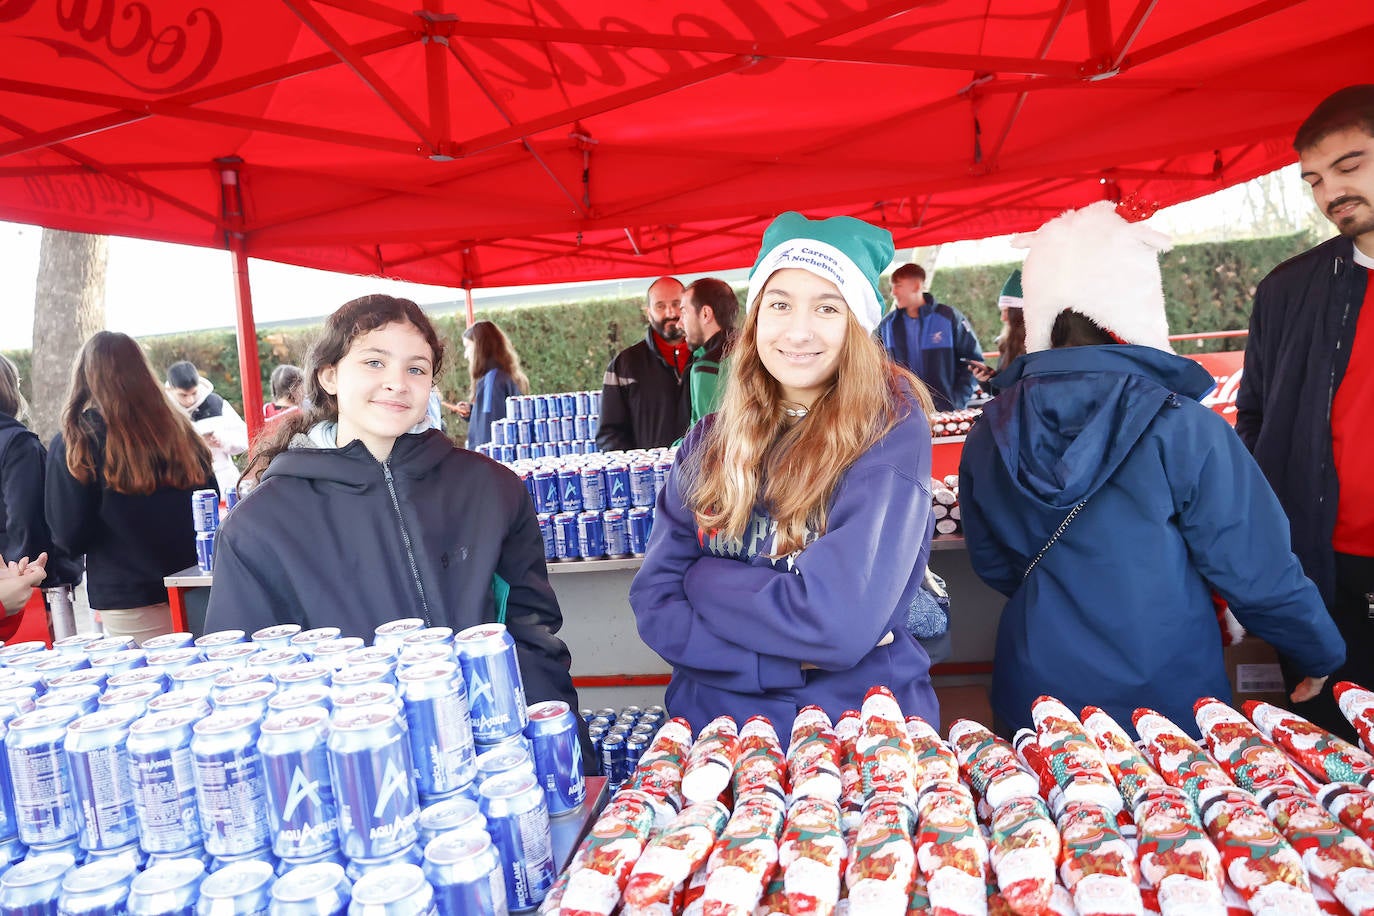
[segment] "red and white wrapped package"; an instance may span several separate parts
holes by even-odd
[[[1341,681],[1336,684],[1333,690],[1338,705],[1342,713],[1355,729],[1366,751],[1374,751],[1374,692],[1351,681]]]
[[[666,825],[683,806],[681,786],[684,766],[692,743],[691,725],[683,718],[673,718],[660,727],[649,747],[642,756],[636,769],[631,775],[624,788],[643,792],[656,800],[656,822],[660,827]]]
[[[790,787],[790,799],[818,798],[837,803],[841,798],[840,744],[827,714],[820,706],[806,706],[800,710],[793,723],[787,757],[787,774]]]
[[[1259,701],[1249,701],[1244,704],[1244,710],[1265,737],[1277,744],[1311,775],[1324,782],[1345,782],[1367,787],[1374,786],[1374,757],[1296,714]]]
[[[864,799],[862,773],[856,743],[860,727],[860,713],[856,710],[846,710],[841,716],[835,727],[836,737],[840,744],[841,762],[841,798],[842,826],[847,844],[851,842],[858,829],[861,818]]]
[[[1102,709],[1088,705],[1081,712],[1084,730],[1099,749],[1126,806],[1132,808],[1139,793],[1146,789],[1165,785],[1164,781],[1135,746],[1121,725]]]
[[[1105,760],[1095,744],[1087,735],[1081,722],[1063,703],[1053,697],[1041,696],[1033,703],[1031,712],[1036,728],[1038,742],[1062,796],[1063,802],[1083,802],[1103,806],[1114,816],[1124,809],[1123,800]]]
[[[722,716],[713,720],[704,727],[691,747],[684,765],[682,779],[682,795],[687,804],[716,800],[729,786],[739,751],[739,735],[736,723],[729,716]]]
[[[732,778],[733,791],[736,798],[757,791],[770,791],[785,796],[786,762],[776,731],[770,720],[763,716],[752,716],[739,732],[739,747]]]
[[[1317,911],[1301,857],[1284,839],[1251,794],[1234,786],[1211,786],[1201,792],[1198,807],[1203,822],[1221,856],[1226,876],[1243,897],[1255,916],[1314,916]]]
[[[1213,757],[1232,780],[1240,787],[1253,792],[1272,786],[1287,785],[1305,788],[1310,792],[1318,788],[1306,774],[1299,770],[1281,750],[1266,740],[1259,730],[1238,711],[1214,698],[1201,698],[1194,704],[1195,717]]]
[[[1039,785],[1037,777],[1022,765],[1011,745],[977,722],[961,718],[952,724],[949,731],[949,743],[953,746],[965,781],[994,810],[1011,800],[1020,797],[1037,797]]]
[[[1317,801],[1339,822],[1369,845],[1374,846],[1374,792],[1364,788],[1344,783],[1333,783],[1323,787],[1316,794]]]
[[[1233,788],[1234,784],[1228,774],[1186,733],[1176,724],[1162,714],[1146,708],[1136,709],[1133,718],[1134,725],[1144,744],[1146,753],[1155,768],[1168,784],[1184,790],[1196,805],[1202,792],[1210,788]]]
[[[564,872],[560,874],[541,902],[537,912],[541,916],[548,916],[559,913],[563,897],[572,874],[583,866],[586,856],[586,850],[590,843],[590,835],[580,845],[571,858],[567,867]]]
[[[779,852],[780,870],[784,879],[786,899],[791,913],[830,916],[838,903],[847,850],[841,825],[841,813],[837,802],[821,798],[803,797],[793,800],[786,817]]]
[[[1000,896],[1011,911],[1019,916],[1037,916],[1048,911],[1056,878],[1056,870],[1061,851],[1061,837],[1047,807],[1038,795],[1013,797],[996,808],[990,821],[991,838],[990,859]]]
[[[679,814],[649,842],[633,868],[623,895],[627,907],[645,907],[669,901],[675,888],[706,862],[729,817],[730,811],[718,800],[691,805]]]
[[[958,783],[960,779],[958,759],[932,726],[919,716],[911,716],[906,719],[906,731],[912,750],[912,759],[915,767],[918,794],[931,786],[944,783]]]
[[[779,844],[784,820],[784,801],[780,795],[761,791],[736,800],[734,811],[714,847],[707,864],[708,876],[702,900],[703,916],[751,916],[778,867]]]
[[[866,804],[846,874],[851,913],[880,916],[904,916],[910,904],[911,889],[916,870],[916,856],[912,833],[912,813],[906,802],[894,793],[882,793],[870,799]]]
[[[1267,789],[1257,798],[1266,813],[1300,855],[1313,884],[1326,887],[1353,916],[1374,916],[1374,854],[1365,843],[1338,822],[1304,790],[1290,785],[1278,784]]]
[[[1224,911],[1223,888],[1225,879],[1220,855],[1208,836],[1191,799],[1182,789],[1162,784],[1145,788],[1138,794],[1134,812],[1137,832],[1136,853],[1142,877],[1153,889],[1159,911],[1166,916],[1173,914],[1214,914]]]
[[[1075,908],[1083,916],[1143,916],[1143,904],[1139,887],[1140,876],[1135,853],[1116,825],[1115,815],[1108,808],[1088,802],[1066,801],[1057,819],[1063,845],[1060,875],[1066,888],[1072,893]]]
[[[932,912],[952,916],[982,913],[986,907],[986,885],[989,863],[988,848],[977,823],[973,798],[968,789],[959,782],[942,782],[927,787],[917,802],[916,861],[925,879]]]
[[[887,687],[875,686],[868,690],[861,708],[860,730],[855,742],[863,781],[865,801],[884,793],[897,795],[909,805],[914,804],[917,792],[916,771],[912,742],[907,733],[903,713],[893,693]]]
[[[619,902],[633,868],[647,841],[655,820],[654,799],[641,792],[623,789],[616,794],[593,826],[585,844],[585,852],[581,867],[570,871],[570,877],[561,899],[559,913],[563,916],[609,916]]]
[[[1052,893],[1049,912],[1055,916],[1079,916],[1070,891],[1061,884],[1056,884]]]
[[[918,867],[915,873],[913,880],[911,893],[907,910],[908,916],[926,916],[930,911],[930,902],[925,883],[924,876]],[[847,905],[847,899],[841,903]]]
[[[1014,734],[1012,743],[1018,758],[1028,770],[1037,776],[1039,787],[1039,794],[1041,798],[1051,803],[1052,810],[1059,793],[1057,782],[1050,771],[1047,757],[1039,745],[1036,732],[1027,728],[1021,728]]]
[[[680,911],[683,916],[702,916],[703,910],[703,897],[709,872],[708,867],[701,867],[688,880],[684,890]]]
[[[785,892],[782,874],[777,872],[766,887],[762,897],[754,912],[754,916],[791,916]]]

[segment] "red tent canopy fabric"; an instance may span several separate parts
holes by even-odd
[[[900,247],[1032,229],[1059,211],[1108,196],[1144,213],[1254,177],[1292,160],[1291,132],[1319,98],[1342,85],[1374,79],[1374,4],[1335,0],[902,0],[654,0],[158,0],[0,0],[0,219],[225,248],[238,240],[253,257],[467,288],[712,270],[749,264],[765,223],[782,210],[859,216],[890,227]]]

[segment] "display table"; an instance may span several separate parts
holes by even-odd
[[[586,777],[586,796],[580,809],[550,819],[551,833],[555,866],[560,873],[566,869],[573,854],[607,803],[609,796],[606,786],[606,777]]]

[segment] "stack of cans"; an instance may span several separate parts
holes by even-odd
[[[396,887],[408,887],[404,901],[430,899],[439,912],[500,912],[537,906],[556,877],[549,818],[581,811],[586,797],[577,715],[562,701],[526,705],[514,642],[504,626],[492,624],[458,632],[405,619],[379,626],[372,647],[333,628],[270,627],[255,633],[168,634],[134,650],[126,641],[73,636],[50,650],[39,642],[0,647],[0,914],[21,903],[49,911],[157,913],[344,913],[352,900],[383,901]]]
[[[206,573],[212,572],[215,540],[220,519],[219,508],[219,495],[215,489],[203,489],[192,492],[191,503],[199,569]]]
[[[600,403],[601,393],[597,390],[539,395],[514,396],[506,398],[506,417],[491,424],[492,440],[478,449],[483,454],[506,463],[518,460],[562,457],[594,453],[597,449],[595,440],[599,426]]]
[[[622,708],[619,712],[610,707],[594,710],[582,710],[581,714],[588,727],[590,741],[599,758],[601,772],[607,779],[607,790],[613,794],[633,773],[658,730],[667,719],[666,712],[662,706],[654,705],[642,708],[633,705]]]

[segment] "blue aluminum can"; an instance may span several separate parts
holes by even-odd
[[[194,643],[194,635],[188,632],[177,632],[154,636],[143,642],[141,647],[145,652],[152,653],[173,649],[191,647]]]
[[[88,851],[112,851],[137,844],[139,836],[129,772],[129,760],[126,747],[132,716],[118,711],[107,710],[80,717],[68,726],[64,748],[75,796],[79,831],[78,840],[82,849]]]
[[[630,552],[637,556],[643,556],[646,551],[653,524],[653,510],[645,507],[636,507],[629,510],[628,517],[628,527]]]
[[[394,669],[398,663],[398,656],[404,652],[404,642],[397,645],[374,646],[357,648],[345,655],[345,667],[352,667],[364,665],[382,665]],[[451,655],[451,648],[441,646]]]
[[[590,743],[597,763],[598,773],[600,768],[602,742],[605,732],[603,727],[595,725],[589,725],[588,730],[589,743]]]
[[[106,671],[88,668],[53,675],[45,678],[48,692],[58,691],[74,687],[81,687],[94,686],[100,690],[108,685],[110,674]]]
[[[331,697],[335,711],[341,713],[347,710],[370,706],[382,706],[403,719],[403,704],[396,686],[390,683],[366,683],[343,687],[335,686],[331,688]]]
[[[579,391],[574,393],[574,406],[575,414],[585,415],[591,412],[591,403],[590,392],[584,391]]]
[[[632,733],[625,737],[626,766],[627,778],[637,769],[640,761],[649,748],[652,742],[652,736]]]
[[[576,560],[581,558],[581,553],[577,529],[577,515],[572,512],[561,512],[554,515],[552,520],[555,539],[555,548],[559,560]]]
[[[519,770],[535,773],[534,763],[530,753],[523,748],[502,745],[489,750],[485,750],[478,754],[476,760],[478,785],[492,777]]]
[[[518,446],[512,445],[501,445],[497,451],[497,460],[508,464],[516,460],[517,450]]]
[[[542,444],[551,441],[550,436],[550,421],[546,418],[536,418],[533,422],[533,443],[537,443]]]
[[[602,394],[599,390],[589,391],[590,404],[589,402],[589,413],[593,415],[599,415],[601,407],[602,398]]]
[[[168,673],[173,689],[185,689],[209,697],[215,678],[234,669],[228,663],[207,661],[195,663]]]
[[[253,660],[254,666],[264,668],[275,673],[292,665],[307,661],[305,653],[299,648],[289,645],[283,648],[275,649],[263,649]]]
[[[367,873],[357,880],[352,889],[352,900],[348,911],[351,916],[431,916],[436,913],[434,892],[420,867],[409,863],[390,864]]]
[[[191,690],[175,689],[148,700],[148,712],[187,711],[193,713],[197,719],[210,714],[212,707],[208,697]]]
[[[339,638],[341,634],[340,628],[331,626],[324,626],[301,631],[290,639],[289,645],[307,653],[311,652],[311,647],[316,643]]]
[[[551,514],[561,511],[560,494],[558,475],[556,471],[550,468],[539,468],[533,472],[534,492],[534,500],[537,512]]]
[[[451,627],[436,626],[422,629],[407,635],[403,642],[403,647],[417,645],[429,645],[433,644],[446,645],[452,645],[454,632]]]
[[[457,662],[457,653],[452,645],[428,644],[430,645],[408,646],[403,649],[395,662],[395,670],[399,671],[417,664],[428,664],[439,662]]]
[[[216,712],[250,712],[260,720],[266,715],[268,702],[277,691],[276,685],[270,682],[245,684],[226,689],[212,700]]]
[[[581,475],[579,469],[574,467],[562,467],[558,471],[559,501],[562,512],[580,512],[583,508],[583,496]]]
[[[580,470],[583,510],[590,510],[601,511],[608,508],[606,486],[606,476],[604,470],[598,467],[584,467]]]
[[[558,420],[558,434],[556,437],[557,441],[569,442],[575,440],[575,418],[571,415],[565,415]]]
[[[341,637],[336,639],[319,642],[311,646],[311,657],[313,662],[327,666],[331,671],[336,670],[345,666],[345,659],[352,653],[365,648],[365,641],[360,637]]]
[[[559,404],[558,415],[561,417],[570,417],[576,414],[577,402],[575,393],[569,392],[559,394]]]
[[[91,658],[84,654],[54,652],[35,665],[32,670],[40,674],[51,685],[51,679],[57,676],[81,670],[88,670],[91,666]]]
[[[27,641],[18,643],[12,643],[0,647],[0,664],[8,665],[17,657],[28,654],[44,652],[47,648],[46,644],[41,641]],[[120,644],[119,648],[126,647]]]
[[[522,770],[487,779],[480,787],[480,807],[487,821],[487,830],[500,857],[508,905],[513,909],[519,910],[537,906],[548,892],[556,877],[548,813],[544,793],[533,774]]]
[[[238,504],[239,498],[239,491],[237,486],[228,488],[225,494],[225,502],[226,512],[233,509]]]
[[[240,687],[255,684],[275,684],[276,680],[272,672],[265,668],[254,666],[247,666],[225,672],[217,676],[212,683],[210,694],[211,706],[217,706],[219,697],[227,691]]]
[[[529,709],[529,723],[524,733],[531,743],[536,774],[545,792],[548,810],[551,817],[581,809],[586,793],[577,716],[564,701],[547,701],[532,705]]]
[[[568,441],[580,441],[589,438],[588,433],[588,417],[584,414],[580,413],[573,418],[573,435]]]
[[[328,742],[329,769],[338,807],[340,846],[349,860],[386,858],[409,849],[416,839],[419,804],[413,781],[413,765],[405,720],[388,707],[374,706],[334,711]]]
[[[350,688],[368,685],[395,685],[395,672],[392,666],[384,664],[371,664],[347,667],[334,673],[331,680],[331,689],[336,699]]]
[[[107,636],[87,645],[86,650],[88,654],[94,656],[122,650],[124,649],[139,648],[135,639],[129,636]]]
[[[608,732],[602,737],[600,751],[601,774],[606,778],[608,794],[614,794],[627,780],[629,775],[626,742],[626,736]]]
[[[495,743],[520,734],[528,723],[525,695],[514,642],[503,624],[483,624],[460,631],[455,638],[461,661],[463,680],[466,685],[474,740],[483,743]]]
[[[448,916],[455,914],[489,914],[493,916],[508,916],[505,883],[499,858],[488,834],[479,832],[448,832],[426,845],[423,870],[434,892],[439,913]]]
[[[330,665],[316,661],[308,663],[290,666],[275,674],[275,681],[283,689],[300,686],[312,686],[327,687],[331,685],[335,669]]]
[[[117,673],[109,676],[105,684],[106,690],[132,686],[155,685],[161,693],[170,687],[170,680],[161,668],[145,666],[128,671]]]
[[[75,858],[67,853],[49,853],[30,857],[8,869],[0,878],[0,916],[38,916],[42,914],[56,914],[63,879],[75,866]]]
[[[260,718],[254,711],[226,711],[213,713],[194,724],[191,751],[194,766],[196,798],[206,851],[217,857],[249,855],[268,848],[270,843],[266,805],[266,782],[262,759],[257,746]]]
[[[388,648],[398,651],[406,636],[414,632],[424,629],[427,625],[422,618],[405,618],[386,622],[375,628],[373,646],[380,648]]]
[[[627,556],[631,554],[627,517],[624,509],[607,509],[602,514],[603,526],[607,555],[613,557]]]
[[[35,706],[37,710],[56,708],[67,705],[76,707],[83,714],[94,712],[98,706],[98,700],[102,690],[94,684],[87,684],[79,686],[67,687],[56,690],[51,690],[36,699]]]
[[[127,903],[129,916],[194,916],[200,887],[206,873],[205,865],[196,858],[185,858],[153,864],[133,878]]]
[[[202,832],[196,805],[193,761],[190,747],[194,725],[202,716],[196,709],[181,709],[162,712],[151,712],[132,723],[126,746],[129,762],[129,774],[141,848],[151,855],[178,855],[201,848]]]
[[[547,419],[551,414],[551,407],[549,397],[545,395],[534,395],[533,410],[533,417],[536,419]]]
[[[254,658],[262,651],[257,644],[248,642],[203,649],[206,660],[212,662],[221,662],[229,665],[233,668],[240,669],[251,664]]]
[[[530,445],[534,440],[534,419],[521,419],[516,422],[515,426],[516,440],[515,444],[517,449],[522,445]]]
[[[476,758],[465,685],[457,663],[447,663],[408,667],[398,674],[399,687],[403,699],[417,787],[423,803],[453,795],[476,777]]]
[[[171,674],[203,661],[203,657],[199,649],[192,646],[183,648],[159,650],[149,653],[146,660],[148,667],[157,667],[170,677]]]
[[[12,719],[5,740],[20,840],[27,846],[57,846],[75,841],[78,832],[75,797],[63,748],[67,726],[79,715],[76,707],[61,706],[49,709],[38,709]]]
[[[131,862],[123,859],[95,860],[67,872],[63,878],[57,911],[62,916],[113,916],[126,913],[131,882],[137,870]]]
[[[614,463],[606,466],[605,470],[606,480],[606,497],[608,508],[629,508],[632,504],[632,495],[630,473],[628,466],[622,463]]]
[[[329,689],[317,686],[299,686],[279,690],[268,702],[269,713],[300,709],[311,706],[318,706],[328,710],[332,709],[332,700]]]
[[[289,644],[290,639],[299,633],[302,629],[300,625],[292,623],[274,625],[257,630],[251,636],[251,641],[264,650],[284,648]]]
[[[202,531],[196,533],[195,542],[198,568],[204,573],[209,573],[213,571],[215,546],[217,531]]]
[[[243,643],[247,640],[247,634],[242,629],[225,629],[203,635],[195,639],[193,644],[204,652],[209,649],[218,647]]]
[[[232,863],[204,878],[199,888],[200,896],[196,909],[197,916],[267,916],[270,912],[270,888],[276,877],[272,865],[264,861],[251,860]]]
[[[99,698],[97,712],[112,712],[127,716],[132,720],[140,717],[146,713],[148,702],[153,698],[162,694],[161,688],[155,683],[145,683],[107,689]]]
[[[333,862],[320,862],[293,867],[277,879],[271,887],[271,916],[346,916],[352,897],[352,886],[345,873],[343,866]]]
[[[544,557],[547,562],[558,559],[557,546],[553,525],[553,514],[541,512],[536,515],[544,550]]]
[[[10,687],[0,691],[0,719],[7,720],[14,716],[23,714],[36,708],[35,701],[38,693],[35,687]],[[0,761],[5,756],[0,752]]]
[[[272,849],[282,859],[309,859],[338,852],[338,813],[329,771],[327,744],[329,713],[324,707],[306,707],[296,710],[272,713],[263,723],[258,745],[266,777],[268,818],[273,838]]]
[[[193,492],[191,496],[191,503],[193,523],[194,528],[198,533],[215,531],[219,525],[219,496],[216,490],[210,489],[201,489]]]
[[[102,638],[99,634],[85,633],[87,634],[76,634],[53,641],[52,648],[61,654],[70,654],[85,655],[85,646],[97,641]]]
[[[422,850],[434,839],[443,834],[454,831],[484,832],[486,823],[475,800],[464,796],[454,796],[431,804],[422,809],[417,825],[419,846]]]
[[[597,511],[585,511],[577,515],[579,552],[584,559],[593,559],[604,558],[607,552],[604,525],[601,512]]]
[[[0,875],[11,860],[5,853],[6,848],[19,845],[21,858],[23,854],[18,838],[18,819],[13,794],[13,782],[10,772],[7,753],[0,752]],[[10,721],[18,714],[9,709],[0,712],[0,743],[7,737]]]
[[[673,465],[672,459],[659,459],[654,462],[654,469],[655,489],[656,493],[661,491],[665,485]]]
[[[635,462],[630,469],[630,480],[631,500],[633,505],[639,507],[646,507],[654,505],[656,494],[653,463],[648,462]]]
[[[505,399],[505,416],[508,418],[518,418],[521,410],[520,403],[520,396],[507,396]]]

